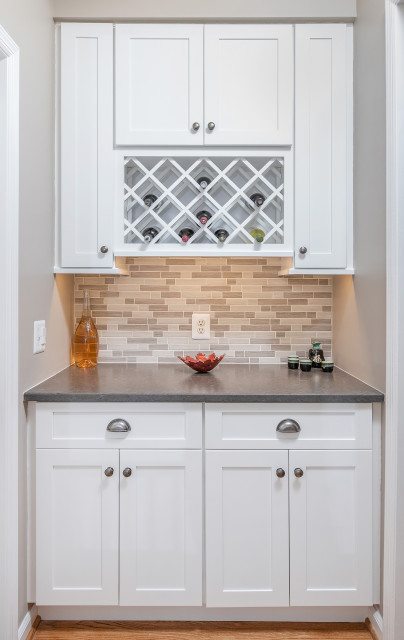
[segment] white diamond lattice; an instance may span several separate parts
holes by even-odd
[[[224,244],[255,244],[250,232],[254,228],[262,229],[266,235],[262,244],[284,244],[284,161],[282,157],[260,158],[199,158],[181,157],[171,158],[131,157],[124,158],[124,243],[145,244],[143,233],[150,226],[158,232],[149,244],[184,245],[179,234],[180,229],[190,228],[195,232],[186,244],[221,244],[215,234],[218,229],[225,229],[228,234]],[[201,225],[196,215],[201,210],[207,211],[212,215],[206,225]],[[261,193],[266,199],[261,207],[256,206],[250,198],[255,193]],[[196,182],[201,177],[209,177],[210,184],[204,189]],[[142,199],[151,194],[157,198],[149,208]]]

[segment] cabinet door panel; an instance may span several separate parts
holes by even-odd
[[[293,26],[287,25],[205,25],[205,144],[257,145],[293,144]],[[209,121],[215,122],[215,128],[211,131],[206,127]]]
[[[66,268],[81,267],[111,267],[113,260],[112,232],[113,228],[113,69],[113,28],[111,24],[90,24],[62,23],[61,28],[61,158],[60,175],[61,233],[61,266]],[[110,249],[107,253],[101,253],[100,248],[104,245]]]
[[[290,456],[290,558],[291,606],[335,606],[372,605],[372,451],[291,451]],[[295,477],[294,468],[302,469],[304,475],[300,478]]]
[[[206,604],[211,607],[232,606],[287,606],[289,602],[288,496],[287,466],[288,462],[288,451],[271,452],[245,451],[208,451],[206,456]],[[275,471],[279,466],[287,472],[284,478],[278,478]]]
[[[37,557],[36,561],[37,573],[36,602],[40,605],[112,605],[118,603],[118,515],[119,453],[115,450],[106,451],[90,450],[37,450],[37,495],[36,499],[37,513]],[[103,473],[107,467],[114,467],[114,474],[109,478]]]
[[[116,25],[116,143],[120,145],[184,145],[200,144],[203,140],[203,25],[148,24]],[[199,131],[194,131],[191,125],[197,121],[200,125]]]
[[[202,452],[195,451],[121,451],[121,495],[120,510],[121,516],[120,551],[120,605],[202,605]],[[130,477],[124,477],[122,471],[127,467],[133,471]]]
[[[351,94],[348,86],[347,25],[296,25],[296,32],[295,181],[295,268],[345,268],[347,264],[347,220],[348,198],[347,176],[351,168],[348,160],[349,104]],[[301,247],[307,247],[306,254],[299,251]]]

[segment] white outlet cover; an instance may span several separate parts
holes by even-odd
[[[46,343],[46,330],[45,319],[40,321],[34,321],[34,329],[33,352],[35,354],[40,353],[45,351]]]
[[[201,340],[210,339],[210,313],[192,313],[192,339]]]

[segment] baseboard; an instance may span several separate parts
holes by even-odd
[[[33,605],[29,611],[25,615],[19,627],[18,632],[18,640],[27,640],[28,637],[32,629],[37,627],[39,623],[40,619],[38,615],[38,611],[36,605]],[[39,619],[37,622],[37,617]]]
[[[383,640],[383,619],[379,609],[377,607],[373,607],[369,609],[369,617],[365,619],[367,626],[372,636],[373,640]]]

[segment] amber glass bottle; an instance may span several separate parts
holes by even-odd
[[[91,316],[88,290],[84,291],[84,301],[82,317],[78,325],[73,338],[73,355],[76,366],[83,368],[96,367],[98,359],[99,343],[98,333]]]

